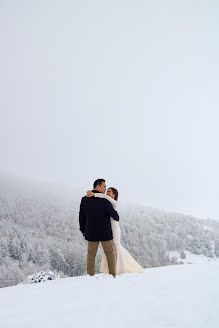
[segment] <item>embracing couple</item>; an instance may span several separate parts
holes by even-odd
[[[106,190],[106,184],[104,179],[97,179],[93,185],[93,190],[88,190],[86,196],[82,197],[79,214],[79,220],[80,230],[85,238],[88,242],[87,265],[87,274],[91,275],[91,276],[95,274],[95,259],[99,243],[100,241],[104,251],[102,256],[100,272],[112,274],[114,277],[118,274],[127,273],[144,273],[143,269],[120,243],[120,239],[121,233],[119,223],[119,216],[116,210],[118,198],[118,192],[115,188],[111,187],[107,189],[107,194],[105,194]]]

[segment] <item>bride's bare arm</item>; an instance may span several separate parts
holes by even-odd
[[[104,198],[111,202],[111,203],[115,208],[117,205],[117,201],[115,200],[111,197],[105,194],[99,193],[94,193],[95,197]]]

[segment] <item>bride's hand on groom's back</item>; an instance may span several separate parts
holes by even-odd
[[[87,195],[85,196],[90,197],[95,196],[95,195],[91,190],[87,190]]]

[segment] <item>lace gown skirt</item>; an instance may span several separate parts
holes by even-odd
[[[116,274],[129,273],[143,273],[144,271],[143,269],[120,243],[121,232],[120,227],[118,222],[111,218],[111,223],[113,235],[113,240],[116,256]],[[103,252],[100,271],[105,273],[109,273],[107,259],[105,253]]]

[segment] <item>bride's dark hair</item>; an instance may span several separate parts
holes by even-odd
[[[118,198],[118,190],[115,188],[111,187],[107,189],[111,189],[114,195],[116,196],[114,198],[117,202]]]

